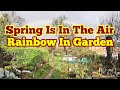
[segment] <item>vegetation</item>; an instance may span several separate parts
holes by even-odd
[[[17,47],[15,48],[16,47],[10,48],[4,47],[4,50],[6,50],[8,54],[9,52],[11,55],[15,54],[16,56],[16,61],[14,63],[15,66],[18,66],[23,64],[27,66],[34,66],[38,63],[42,63],[40,64],[44,63],[45,60],[47,63],[49,56],[49,52],[47,50],[36,48],[26,48],[22,47],[22,48]]]
[[[39,69],[35,71],[31,72],[33,73],[27,74],[23,77],[26,79],[41,79],[45,77],[49,72],[52,68],[49,64],[46,64],[44,65]]]
[[[70,74],[76,74],[76,76],[75,78],[85,79],[92,76],[93,71],[99,72],[98,71],[98,70],[100,66],[99,64],[101,63],[105,63],[106,58],[103,56],[98,55],[96,52],[92,51],[87,47],[78,47],[70,46],[72,47],[67,47],[61,48],[63,47],[57,47],[41,48],[35,47],[31,48],[27,47],[7,47],[3,45],[5,45],[5,41],[7,36],[4,33],[4,29],[5,25],[10,24],[16,24],[16,26],[20,26],[24,24],[25,20],[19,16],[14,13],[16,12],[11,12],[7,13],[2,13],[2,17],[0,17],[0,25],[1,23],[0,30],[0,67],[9,71],[15,73],[15,75],[22,79],[41,79],[45,77],[50,71],[50,70],[54,68],[55,70],[52,75],[51,78],[54,79],[65,79],[69,77],[70,79]],[[105,39],[114,38],[118,39],[119,35],[119,33],[117,30],[119,29],[119,25],[116,24],[115,20],[116,20],[113,16],[117,14],[115,14],[110,17],[110,20],[106,21],[105,23],[109,24],[110,26],[114,26],[117,28],[115,33],[116,34],[111,36],[105,35]],[[67,26],[69,27],[71,26],[64,21],[68,19],[65,16],[61,16],[53,20],[52,25],[53,26],[57,27],[59,25]],[[71,63],[67,61],[64,61],[62,60],[65,54],[77,57],[75,63]],[[107,59],[110,60],[111,60],[112,56],[112,48],[108,47],[106,47],[107,53]],[[82,58],[86,58],[91,62],[87,63],[81,63],[80,60]],[[59,37],[61,36],[65,38],[69,38],[70,39],[74,37],[74,35],[72,34],[68,36],[64,35],[57,36]],[[25,70],[30,72],[31,73],[26,73],[22,71],[26,71]],[[87,76],[86,74],[85,72],[87,72]],[[118,20],[117,23],[119,23]],[[18,71],[15,70],[17,69]],[[111,18],[112,16],[112,20]]]
[[[67,64],[63,62],[62,63],[62,58],[63,57],[57,56],[54,58],[54,62],[56,63],[54,63],[56,67],[55,66],[55,70],[52,76],[50,77],[53,79],[60,79],[67,78],[68,77],[67,68]]]
[[[57,29],[57,31],[58,33],[58,28],[57,28],[58,26],[59,25],[63,25],[65,27],[69,27],[71,31],[72,32],[74,31],[71,29],[71,25],[67,23],[64,22],[68,19],[66,16],[61,16],[57,18],[54,18],[52,22],[52,26],[56,27]],[[58,35],[58,37],[60,37],[69,38],[70,40],[74,37],[73,33],[70,34],[72,35]],[[64,47],[64,51],[67,55],[66,47]]]
[[[14,67],[18,69],[21,69],[19,68],[24,67],[24,70],[28,70],[34,72],[32,71],[38,72],[36,71],[41,71],[39,70],[42,66],[44,67],[40,70],[45,71],[43,70],[48,68],[46,66],[49,59],[49,52],[47,50],[38,48],[23,48],[25,47],[20,48],[16,47],[17,48],[13,47],[15,48],[9,48],[5,46],[2,46],[3,50],[5,50],[7,54],[8,52],[10,55],[14,55],[15,53],[15,59],[16,59],[15,61],[11,61],[12,65],[12,67]],[[36,72],[35,74],[37,74]],[[10,66],[11,68],[11,65]]]
[[[1,11],[2,16],[0,18],[0,45],[5,45],[6,43],[6,39],[7,37],[4,32],[6,32],[4,30],[6,25],[8,25],[13,24],[17,26],[21,26],[24,25],[25,21],[25,19],[17,15],[14,11],[10,12],[3,12]]]
[[[114,51],[115,52],[113,48],[119,47],[119,45],[117,45],[120,37],[119,38],[120,34],[120,12],[118,11],[109,11],[111,12],[106,12],[105,15],[105,17],[101,17],[100,19],[100,23],[106,25],[107,24],[111,26],[111,27],[115,27],[115,33],[112,35],[104,35],[103,37],[106,39],[113,39],[115,43],[114,42],[114,47],[106,47],[106,54],[107,52],[106,61],[104,62],[105,64],[104,65],[109,68],[112,68],[113,66],[111,62],[112,62],[113,59],[112,55]],[[119,53],[120,54],[119,52],[118,54],[118,58],[120,58],[119,55],[120,57]],[[119,64],[118,67],[120,65],[119,61],[118,64]]]

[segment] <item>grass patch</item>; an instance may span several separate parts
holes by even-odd
[[[28,74],[27,73],[26,78],[35,79],[41,79],[46,75],[47,75],[52,68],[49,64],[46,64],[38,70],[35,71],[30,74]]]
[[[63,79],[68,77],[68,74],[64,72],[60,72],[62,71],[56,69],[51,77],[51,79]]]

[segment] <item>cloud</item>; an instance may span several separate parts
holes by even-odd
[[[26,23],[31,26],[37,27],[44,26],[48,24],[51,24],[54,17],[55,18],[56,18],[62,15],[62,16],[64,15],[69,19],[65,21],[65,23],[72,24],[84,24],[86,26],[90,26],[94,28],[96,31],[96,28],[99,23],[99,16],[100,12],[98,11],[17,11],[17,13],[21,16],[26,19],[27,22]],[[87,35],[79,35],[83,37],[93,38],[97,35],[91,35],[93,36]],[[52,36],[54,37],[44,35],[45,38],[53,38],[55,37],[56,39],[56,36]]]
[[[32,22],[26,24],[28,24],[28,25],[36,27],[40,26],[44,26],[48,24],[51,24],[53,22],[50,20],[39,20],[37,21]]]

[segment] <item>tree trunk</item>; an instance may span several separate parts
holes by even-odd
[[[105,58],[109,61],[113,59],[112,58],[111,47],[106,47],[107,54],[107,58]]]
[[[114,66],[111,64],[112,56],[112,47],[106,47],[106,52],[107,54],[105,64],[106,68],[110,68]],[[106,40],[108,40],[112,39],[112,36],[106,36]]]
[[[111,49],[112,51],[111,47],[106,47],[107,57],[105,58],[109,61],[112,60],[112,53]],[[106,38],[107,40],[112,39],[112,36],[106,36]]]

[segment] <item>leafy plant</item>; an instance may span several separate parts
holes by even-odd
[[[30,68],[30,70],[34,68],[34,66],[38,63],[42,63],[44,61],[48,61],[49,57],[49,52],[47,50],[35,48],[19,48],[21,47],[17,48],[13,47],[15,48],[8,48],[4,47],[4,48],[7,52],[8,53],[13,54],[13,52],[16,56],[16,61],[13,62],[13,65],[18,68],[19,67],[21,66],[19,65],[26,65],[27,68],[27,70],[29,66]]]

